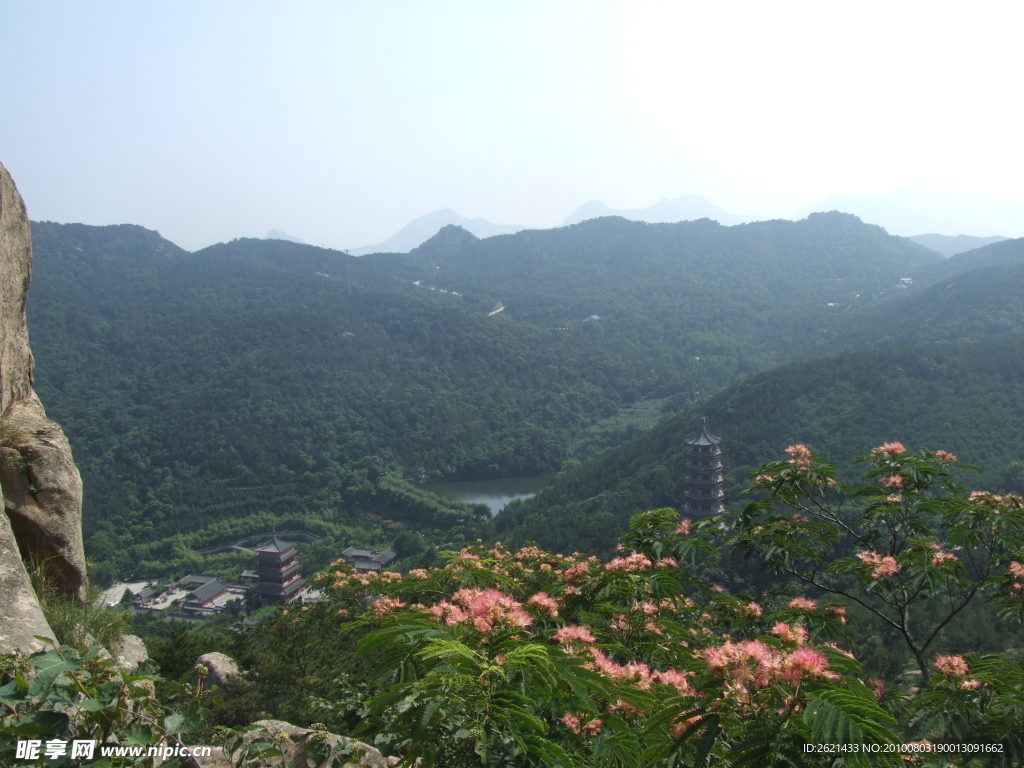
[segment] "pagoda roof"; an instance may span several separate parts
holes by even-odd
[[[689,445],[716,445],[721,444],[722,440],[720,437],[714,435],[707,431],[706,426],[706,418],[702,418],[701,430],[699,434],[687,438],[685,442]]]
[[[296,547],[293,543],[279,540],[275,535],[267,543],[256,549],[257,553],[285,553]]]

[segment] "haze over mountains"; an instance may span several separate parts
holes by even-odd
[[[381,243],[348,250],[353,255],[358,256],[374,253],[407,253],[435,235],[443,227],[451,225],[460,226],[480,239],[497,235],[512,234],[527,228],[525,226],[515,225],[495,224],[482,218],[470,219],[459,215],[451,209],[446,208],[426,214],[413,220],[394,235]]]
[[[994,201],[978,196],[944,196],[940,194],[900,190],[875,197],[851,194],[833,195],[792,217],[798,221],[813,212],[837,211],[854,214],[866,222],[881,225],[891,234],[910,237],[926,247],[948,256],[974,249],[1006,238],[991,233],[1002,231],[1013,233],[1021,226],[1013,220],[1024,221],[1024,207],[1007,201]],[[596,218],[616,216],[630,220],[651,223],[673,223],[707,218],[726,226],[762,221],[764,217],[731,213],[700,195],[685,195],[670,199],[666,197],[646,208],[613,208],[598,200],[592,200],[580,206],[564,220],[563,227]],[[496,224],[482,218],[469,219],[447,208],[418,217],[383,242],[349,250],[352,255],[360,256],[372,253],[407,253],[428,240],[445,226],[457,225],[481,239],[498,235],[513,234],[530,227],[522,225]],[[278,230],[273,230],[266,237],[305,242]],[[983,214],[979,219],[974,209],[982,210]]]
[[[921,235],[911,236],[910,239],[918,243],[947,256],[951,256],[973,250],[988,245],[1005,240],[1003,236],[979,237],[964,235],[951,236],[932,233]]]
[[[564,221],[563,225],[570,225],[586,220],[606,216],[618,216],[631,220],[652,223],[671,223],[708,218],[727,226],[761,220],[757,217],[730,213],[701,196],[693,195],[686,195],[670,199],[664,198],[649,207],[640,209],[614,209],[597,200],[593,200],[583,204]]]
[[[882,226],[891,234],[910,237],[923,233],[935,233],[951,236],[963,234],[980,237],[990,237],[997,234],[1009,237],[1024,237],[1024,203],[978,195],[948,192],[930,189],[904,188],[877,195],[866,195],[847,193],[830,195],[817,204],[799,211],[796,217],[802,217],[811,212],[837,210],[854,214],[866,221]]]

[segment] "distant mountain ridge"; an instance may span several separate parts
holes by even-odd
[[[282,240],[302,244],[308,244],[304,240],[283,231],[276,229],[272,229],[262,238],[265,240]]]
[[[482,218],[471,219],[461,216],[451,209],[446,208],[426,214],[413,220],[391,237],[379,244],[363,246],[349,251],[352,255],[360,256],[375,253],[407,253],[433,237],[444,227],[454,225],[461,227],[478,238],[482,238],[515,233],[527,228],[520,225],[495,224]]]
[[[563,222],[566,226],[596,218],[610,216],[620,216],[627,219],[652,223],[673,223],[708,218],[727,226],[761,220],[756,217],[730,213],[701,196],[695,195],[686,195],[670,199],[664,198],[649,207],[640,209],[614,209],[595,199],[583,204]]]
[[[947,256],[952,256],[1006,240],[1003,236],[979,237],[964,235],[951,236],[938,234],[924,234],[909,237],[909,239]]]

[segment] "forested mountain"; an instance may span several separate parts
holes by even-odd
[[[628,360],[605,351],[586,336],[561,336],[463,308],[454,297],[403,294],[414,289],[356,260],[351,277],[359,287],[347,293],[346,255],[280,241],[240,240],[190,255],[137,226],[101,228],[39,224],[34,226],[36,267],[29,312],[38,364],[36,382],[52,413],[66,423],[86,485],[85,533],[91,553],[120,574],[141,560],[181,555],[181,534],[193,545],[243,534],[245,517],[258,529],[288,520],[309,524],[308,515],[356,528],[344,535],[360,538],[394,536],[366,518],[446,530],[469,514],[469,508],[402,485],[381,487],[387,472],[425,465],[435,474],[506,475],[538,473],[558,467],[572,433],[616,410],[620,391],[631,387],[636,375]]]
[[[881,440],[898,441],[909,447],[951,450],[963,461],[983,466],[983,474],[968,479],[976,488],[1024,493],[1024,335],[1013,334],[972,344],[936,345],[863,352],[787,365],[755,376],[716,395],[697,412],[668,419],[646,435],[583,464],[570,465],[536,498],[512,503],[497,519],[498,537],[507,542],[535,541],[544,548],[608,553],[626,527],[630,513],[637,509],[681,506],[685,438],[699,429],[700,415],[706,415],[709,428],[724,439],[728,487],[734,494],[749,484],[748,474],[764,462],[780,458],[785,446],[802,442],[846,470],[853,456],[866,454]]]
[[[908,293],[903,299],[883,302],[866,311],[849,316],[847,325],[838,335],[837,346],[848,349],[860,349],[877,346],[906,345],[935,342],[973,341],[1000,334],[1021,331],[1024,327],[1024,261],[1015,263],[998,263],[962,272],[957,275]]]
[[[411,253],[361,257],[279,240],[240,239],[190,254],[142,227],[34,224],[35,272],[29,304],[37,388],[70,437],[86,482],[86,545],[110,573],[127,573],[138,563],[185,556],[189,546],[229,538],[277,523],[320,524],[351,540],[386,543],[402,525],[429,532],[438,543],[487,532],[467,509],[394,481],[423,465],[433,477],[479,478],[532,474],[558,469],[583,441],[591,452],[631,434],[630,409],[643,405],[644,418],[693,408],[719,389],[779,363],[834,352],[841,335],[847,345],[877,342],[868,318],[924,295],[919,277],[911,290],[896,287],[906,274],[925,275],[954,261],[843,214],[817,214],[801,222],[762,222],[729,228],[707,221],[652,225],[610,217],[560,229],[481,239],[451,226]],[[966,312],[974,312],[973,299],[960,290]],[[932,302],[922,298],[922,327]],[[901,323],[896,310],[884,323]]]
[[[934,270],[929,270],[930,274],[935,278],[958,274],[978,268],[1000,264],[1010,264],[1024,262],[1024,238],[1016,238],[1002,241],[969,251],[956,254],[940,263]]]

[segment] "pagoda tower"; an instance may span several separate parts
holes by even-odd
[[[256,571],[258,578],[257,593],[265,604],[282,601],[289,602],[293,599],[305,583],[301,576],[299,563],[296,557],[297,551],[294,544],[279,540],[275,534],[270,541],[257,549],[257,564]]]
[[[725,512],[724,500],[725,492],[723,454],[721,446],[722,439],[708,432],[706,428],[706,419],[702,418],[701,433],[686,439],[684,495],[683,513],[694,516],[706,516]]]

